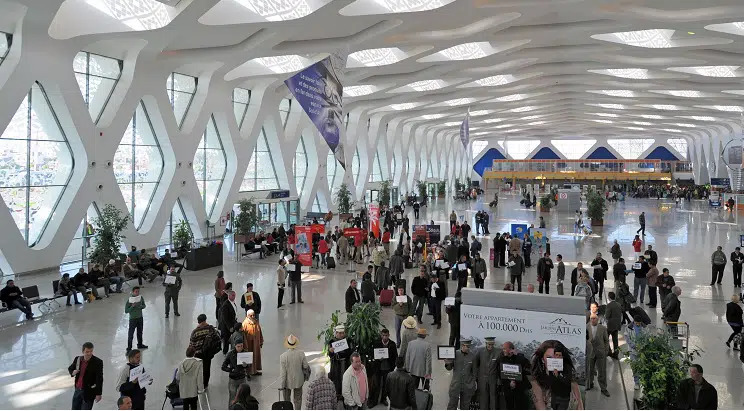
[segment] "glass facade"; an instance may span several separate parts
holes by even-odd
[[[335,189],[339,186],[343,176],[343,169],[338,162],[335,157],[333,152],[329,150],[329,154],[327,156],[327,179],[329,191],[335,200]],[[341,171],[341,175],[339,177],[339,170]]]
[[[84,267],[87,260],[87,255],[95,244],[94,235],[98,228],[94,225],[94,219],[99,218],[98,210],[94,202],[88,208],[86,215],[81,222],[69,247],[62,259],[62,264],[65,270],[73,270],[80,267]],[[80,263],[73,267],[71,263]]]
[[[593,139],[568,139],[564,140],[551,140],[551,143],[568,159],[581,159],[591,148],[597,141]]]
[[[281,119],[283,127],[286,127],[286,125],[291,107],[292,101],[293,100],[285,98],[281,100],[279,107],[279,112]]]
[[[205,130],[194,157],[193,166],[194,173],[207,215],[211,216],[226,173],[227,160],[219,131],[217,128],[214,116],[212,114]]]
[[[324,212],[321,207],[320,201],[318,195],[316,195],[315,199],[312,204],[311,211],[312,212],[318,212],[316,213]]]
[[[55,212],[56,206],[68,183],[74,164],[73,156],[65,135],[41,85],[37,82],[33,84],[32,88],[17,110],[6,129],[0,137],[0,195],[7,205],[18,228],[29,246],[36,245],[48,222]]]
[[[356,185],[358,182],[360,167],[360,161],[358,149],[355,152],[352,163],[352,177]]]
[[[115,177],[134,222],[134,226],[139,229],[144,219],[162,175],[164,163],[161,149],[151,123],[149,115],[144,103],[140,101],[115,154],[113,165]]]
[[[158,252],[163,254],[165,249],[171,249],[173,244],[173,236],[182,221],[186,221],[189,225],[189,230],[193,238],[193,231],[191,227],[191,223],[186,216],[183,206],[179,197],[174,205],[173,209],[166,223],[166,226],[158,243]]]
[[[369,182],[378,182],[383,181],[383,176],[382,169],[380,161],[379,151],[376,151],[372,166],[372,171],[369,176]]]
[[[251,96],[251,92],[252,91],[240,88],[235,88],[232,93],[233,107],[236,120],[239,129],[242,129],[243,124],[250,102]]]
[[[303,136],[301,136],[297,145],[293,162],[293,172],[295,176],[295,182],[298,194],[298,196],[301,196],[305,185],[308,167],[306,150]]]
[[[541,143],[537,140],[517,140],[511,141],[507,140],[505,143],[505,148],[509,156],[514,159],[524,159]]]
[[[476,140],[472,142],[471,146],[472,154],[472,158],[474,158],[488,146],[488,142],[486,141],[480,140]]]
[[[114,89],[120,78],[123,66],[123,61],[86,52],[79,52],[76,56],[73,62],[73,68],[80,90],[89,112],[93,121],[97,123]]]
[[[12,39],[11,35],[6,33],[0,32],[0,66],[3,62],[9,52]]]
[[[625,159],[638,159],[641,154],[654,144],[654,139],[608,139],[607,143],[621,155]]]
[[[240,191],[251,191],[272,190],[279,189],[279,184],[274,165],[272,154],[268,146],[267,138],[265,128],[262,128],[241,185]]]
[[[683,139],[668,139],[667,142],[671,147],[675,149],[680,156],[685,160],[687,159],[688,145],[687,140]]]
[[[194,97],[196,91],[198,80],[194,77],[174,72],[169,75],[166,87],[170,102],[173,108],[175,117],[179,128],[182,126],[183,122]]]

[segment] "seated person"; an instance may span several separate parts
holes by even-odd
[[[267,240],[263,232],[261,232],[255,237],[254,242],[255,245],[260,245],[260,257],[262,260],[266,254],[268,250],[266,246],[266,245],[262,243]]]
[[[104,273],[109,282],[109,287],[111,283],[112,284],[116,284],[116,288],[115,293],[122,293],[122,285],[125,280],[124,277],[120,276],[120,272],[114,259],[110,259],[108,263],[104,269]]]
[[[76,305],[80,305],[77,295],[77,290],[70,278],[69,273],[64,273],[58,284],[57,296],[66,296],[66,305],[71,307],[70,298],[72,296],[74,296],[74,300]]]
[[[77,273],[74,278],[74,283],[77,289],[85,296],[87,295],[87,291],[89,288],[97,301],[103,299],[98,295],[97,287],[94,283],[90,275],[85,272],[84,268],[81,267]]]
[[[103,287],[106,297],[109,297],[110,289],[110,281],[108,277],[104,273],[101,269],[100,264],[96,263],[90,271],[89,276],[91,281],[95,287]],[[113,264],[114,260],[110,260],[110,264]]]
[[[266,247],[270,255],[277,252],[277,245],[272,234],[273,233],[269,233],[266,238]]]
[[[138,251],[136,246],[132,246],[131,249],[131,251],[126,255],[131,258],[133,262],[138,263],[140,252]]]
[[[244,245],[246,253],[251,253],[255,251],[255,246],[256,244],[254,239],[252,238],[253,239],[249,239]]]
[[[15,285],[13,280],[7,280],[6,287],[0,290],[0,301],[4,302],[9,309],[17,308],[25,314],[27,319],[33,319],[34,316],[32,310],[31,305],[26,298],[23,297],[23,293],[21,289]]]
[[[162,272],[157,269],[164,266],[164,264],[158,260],[153,258],[147,251],[146,249],[143,249],[140,258],[138,266],[143,271],[144,271],[148,279],[148,282],[151,282]]]
[[[132,261],[131,257],[127,257],[126,261],[122,268],[124,274],[127,279],[137,278],[139,285],[142,285],[142,279],[147,277],[144,271],[140,270],[137,264]]]
[[[178,263],[173,259],[169,249],[166,249],[164,254],[161,258],[161,260],[168,268],[175,267],[182,267],[182,265]]]

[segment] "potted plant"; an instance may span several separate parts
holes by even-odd
[[[325,327],[320,330],[317,336],[318,341],[323,341],[323,354],[327,354],[327,346],[329,342],[334,335],[334,328],[338,325],[344,323],[347,337],[354,346],[366,366],[373,362],[373,345],[379,338],[379,332],[384,326],[380,321],[381,308],[378,303],[358,303],[353,306],[352,312],[347,314],[345,322],[342,322],[339,310],[332,313],[330,320]]]
[[[182,250],[186,251],[190,249],[192,239],[192,235],[188,221],[182,220],[176,225],[176,229],[173,235],[173,245],[176,250]]]
[[[680,383],[687,375],[688,370],[695,357],[699,356],[699,350],[695,349],[683,355],[677,342],[667,330],[648,328],[640,332],[634,339],[635,347],[629,361],[634,376],[638,377],[643,390],[643,397],[639,402],[642,409],[676,409],[678,389]]]
[[[606,209],[605,200],[604,196],[596,190],[589,190],[586,197],[587,201],[587,215],[591,220],[591,224],[594,226],[602,226],[604,213]]]
[[[459,178],[456,178],[455,181],[455,186],[456,192],[459,192],[464,191],[464,185],[461,183]]]
[[[552,200],[551,196],[549,194],[542,196],[540,199],[540,211],[543,212],[541,211],[549,212],[552,206]]]
[[[422,202],[427,196],[427,187],[425,182],[420,180],[416,182],[416,185],[418,192],[419,197]]]
[[[122,239],[125,238],[121,233],[127,225],[129,221],[129,215],[123,215],[121,211],[111,204],[107,204],[103,209],[99,218],[94,218],[93,222],[97,229],[94,236],[95,240],[95,245],[89,256],[90,260],[94,263],[98,263],[105,267],[110,259],[118,259],[121,246]]]
[[[352,216],[351,211],[352,207],[351,198],[351,194],[346,183],[342,183],[338,189],[336,193],[336,202],[338,209],[339,217],[342,222]]]
[[[391,183],[388,179],[384,181],[380,182],[379,189],[379,205],[381,209],[385,208],[390,206],[391,194],[390,187]]]
[[[241,243],[246,243],[250,235],[254,233],[254,230],[258,221],[258,217],[256,207],[252,200],[247,199],[243,199],[238,202],[239,210],[240,210],[238,214],[235,218],[234,227],[235,225],[235,241]]]
[[[437,184],[437,193],[440,198],[444,197],[446,192],[446,182],[444,181],[439,181]]]

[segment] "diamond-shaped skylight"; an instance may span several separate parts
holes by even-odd
[[[447,115],[441,114],[428,114],[426,115],[422,115],[421,117],[427,120],[430,120],[442,118],[446,116]]]
[[[646,130],[645,128],[641,127],[627,126],[629,127],[624,127],[624,128],[632,130]]]
[[[694,90],[649,90],[655,93],[665,94],[672,95],[678,97],[694,98],[701,97],[701,92]]]
[[[262,65],[271,71],[278,74],[299,71],[305,67],[301,57],[297,55],[283,55],[281,56],[272,56],[257,58],[254,61]]]
[[[741,66],[695,66],[693,67],[671,67],[667,70],[692,74],[695,74],[708,77],[737,77],[736,71]]]
[[[546,123],[546,121],[536,121],[532,122],[526,124],[532,126],[538,125],[541,125]]]
[[[457,126],[461,124],[463,122],[448,122],[444,123],[444,125],[449,127],[453,126]],[[471,129],[472,131],[472,128]]]
[[[640,105],[638,106],[644,107],[648,107],[653,108],[658,110],[662,110],[673,111],[682,109],[679,106],[666,104],[652,104],[650,105]]]
[[[168,7],[161,3],[155,0],[84,0],[89,4],[104,13],[112,17],[136,31],[153,30],[166,26],[172,19],[168,11]]]
[[[681,132],[683,131],[679,129],[667,128],[663,128],[665,129],[661,129],[661,130],[669,132],[678,133],[676,132]]]
[[[603,94],[616,97],[634,97],[634,92],[631,90],[588,90],[588,92],[592,93]]]
[[[633,79],[647,79],[649,78],[647,69],[635,68],[627,68],[623,69],[614,69],[592,70],[588,71],[599,74],[603,74],[617,77]]]
[[[456,0],[358,0],[346,6],[340,10],[340,14],[344,16],[349,16],[378,14],[399,13],[420,12],[438,9]]]
[[[347,86],[343,88],[343,93],[351,97],[356,97],[371,94],[375,92],[377,88],[373,86],[369,85],[358,85],[356,86]]]
[[[232,0],[268,21],[283,21],[301,18],[311,14],[314,10],[311,3],[322,3],[318,1],[298,0]]]
[[[696,128],[697,126],[698,125],[687,123],[666,123],[664,124],[674,125],[679,127],[692,128]]]
[[[649,119],[663,119],[664,117],[660,115],[642,114],[637,114],[636,116]]]
[[[505,75],[497,75],[488,77],[474,81],[481,86],[498,86],[507,84],[517,80],[517,78],[510,74]]]
[[[641,121],[633,121],[630,123],[637,125],[650,126],[654,125],[654,123]]]
[[[456,99],[453,99],[447,100],[439,104],[443,104],[451,106],[456,106],[470,104],[476,101],[477,101],[477,99],[471,98],[460,98]]]
[[[400,103],[398,104],[391,104],[390,107],[394,110],[395,110],[399,111],[412,109],[420,105],[420,103]]]
[[[614,122],[610,120],[598,119],[592,119],[591,121],[597,122],[600,123],[611,124]]]
[[[375,49],[368,49],[359,51],[349,54],[347,61],[347,67],[359,67],[364,66],[369,67],[389,65],[401,61],[404,57],[404,53],[398,48],[379,48]]]
[[[594,35],[590,37],[600,40],[609,41],[637,47],[650,48],[669,48],[674,46],[670,40],[675,30],[661,29],[650,29],[643,30]]]
[[[495,118],[491,118],[493,119],[488,119],[482,120],[482,122],[487,124],[496,123],[504,121],[503,119]]]
[[[527,116],[521,117],[521,120],[532,120],[542,118],[546,116],[544,115],[529,115],[531,116]]]
[[[450,47],[437,53],[439,55],[443,58],[449,60],[469,60],[481,58],[487,56],[486,48],[491,48],[490,43],[486,42],[474,42],[470,43],[465,43]]]
[[[502,102],[517,101],[522,100],[528,97],[529,97],[529,95],[523,94],[512,94],[510,95],[504,96],[502,97],[494,98],[493,101],[498,101]]]

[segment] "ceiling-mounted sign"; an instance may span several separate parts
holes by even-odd
[[[268,198],[270,199],[274,199],[287,198],[291,195],[289,190],[275,190],[277,191],[272,191],[270,192]]]

